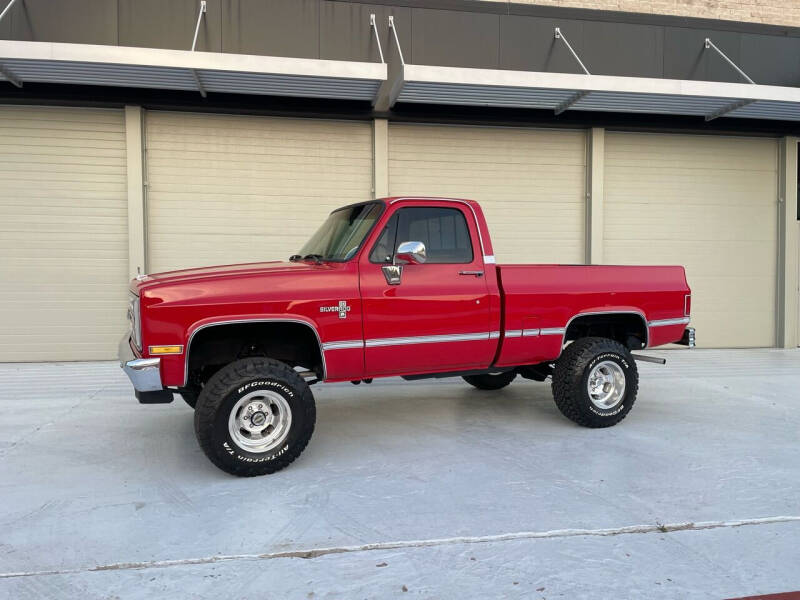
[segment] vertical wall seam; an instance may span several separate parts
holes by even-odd
[[[124,113],[126,148],[127,219],[128,233],[128,270],[130,279],[141,273],[146,273],[146,214],[144,192],[143,137],[143,121],[142,108],[138,106],[125,106]]]
[[[776,343],[778,347],[793,348],[798,345],[798,273],[798,231],[795,221],[797,216],[797,179],[798,137],[783,137],[779,142],[778,155],[778,222],[776,328]]]
[[[604,230],[604,188],[605,132],[604,128],[592,128],[587,130],[586,139],[587,150],[586,154],[585,225],[585,259],[587,264],[601,264],[603,260]]]
[[[389,170],[388,147],[388,123],[387,119],[373,119],[373,151],[372,155],[373,161],[373,198],[379,198],[389,196]]]

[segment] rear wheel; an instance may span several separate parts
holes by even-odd
[[[468,383],[481,390],[497,390],[506,387],[516,378],[516,371],[509,371],[504,373],[494,374],[487,374],[464,376],[463,379]]]
[[[556,405],[565,416],[580,425],[592,428],[609,427],[623,420],[634,404],[638,389],[638,372],[635,362],[628,349],[618,342],[607,338],[587,337],[575,341],[564,350],[554,369],[552,389]]]
[[[292,368],[282,362],[265,358],[247,358],[231,363],[214,374],[200,392],[195,413],[195,432],[199,443],[206,456],[221,469],[237,476],[253,476],[272,473],[288,466],[305,448],[313,432],[315,423],[315,405],[313,396],[307,384]]]

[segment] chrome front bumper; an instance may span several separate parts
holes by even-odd
[[[163,389],[160,374],[160,358],[136,358],[130,344],[130,334],[125,334],[119,343],[118,354],[121,368],[125,371],[137,392],[148,392],[159,391]]]

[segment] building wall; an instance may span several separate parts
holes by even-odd
[[[515,2],[534,5],[577,8],[584,8],[703,18],[794,26],[800,26],[800,3],[795,0],[515,0]],[[483,0],[504,3],[509,0]]]

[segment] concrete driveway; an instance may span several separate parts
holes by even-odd
[[[477,598],[498,597],[550,598],[611,597],[720,598],[800,590],[800,352],[772,350],[656,351],[669,360],[665,367],[639,363],[642,380],[638,403],[624,422],[608,430],[587,430],[574,425],[557,413],[548,385],[519,380],[501,392],[479,392],[459,380],[407,383],[397,379],[357,387],[347,384],[314,387],[318,408],[317,429],[307,450],[290,468],[274,475],[250,479],[229,477],[209,463],[195,443],[191,410],[179,400],[170,405],[139,406],[121,369],[114,363],[0,364],[0,598],[372,598],[395,597]]]

